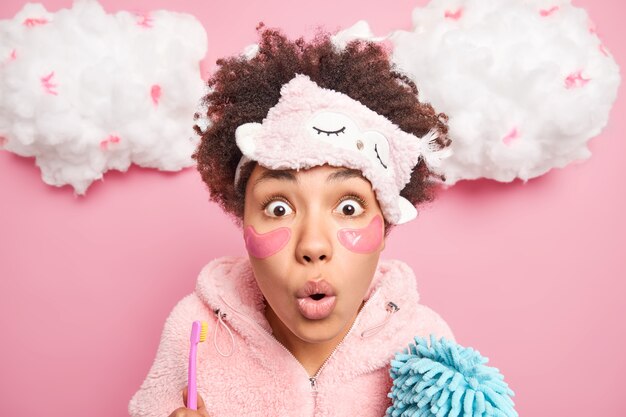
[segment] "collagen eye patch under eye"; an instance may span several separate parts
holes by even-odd
[[[337,233],[337,237],[341,244],[349,250],[356,253],[365,254],[374,252],[381,244],[383,237],[383,221],[381,215],[376,215],[369,224],[368,226],[360,229],[347,229],[349,228],[340,229]]]
[[[291,236],[291,230],[285,226],[266,233],[261,234],[257,233],[253,226],[247,226],[244,230],[244,239],[246,248],[249,254],[255,258],[262,259],[269,257],[283,249],[289,241]]]

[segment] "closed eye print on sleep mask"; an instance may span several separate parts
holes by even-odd
[[[258,234],[252,225],[245,227],[244,234],[244,239],[246,248],[249,254],[254,257],[259,259],[263,259],[271,256],[283,249],[290,240],[291,230],[285,226],[266,233]]]
[[[383,221],[381,215],[376,215],[369,224],[368,226],[360,229],[351,229],[347,228],[341,229],[337,232],[338,239],[342,245],[352,252],[363,254],[368,254],[377,250],[383,239]]]
[[[390,168],[389,153],[389,144],[385,136],[380,132],[373,130],[360,130],[355,122],[347,115],[342,113],[330,111],[322,111],[317,113],[311,118],[306,125],[313,139],[325,142],[329,146],[333,146],[341,148],[360,151],[365,157],[374,162],[378,161],[379,167],[384,168],[380,171],[389,176],[394,175]]]

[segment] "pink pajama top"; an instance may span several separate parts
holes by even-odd
[[[195,319],[208,322],[207,340],[198,345],[197,380],[198,392],[204,400],[210,416],[291,416],[295,417],[322,416],[383,416],[391,403],[387,396],[392,382],[389,373],[390,361],[395,353],[404,350],[415,336],[426,337],[431,334],[454,341],[450,328],[437,313],[420,303],[414,273],[404,262],[393,260],[380,260],[363,307],[349,332],[314,377],[310,377],[304,368],[287,349],[276,340],[264,315],[264,299],[256,283],[247,257],[224,257],[213,260],[203,268],[198,278],[195,292],[182,299],[174,308],[166,320],[154,362],[141,386],[129,402],[129,414],[134,417],[165,417],[183,405],[181,392],[187,384],[190,327]]]

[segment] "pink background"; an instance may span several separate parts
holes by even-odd
[[[155,355],[164,319],[177,301],[193,290],[198,271],[209,259],[228,254],[245,254],[239,232],[212,202],[193,167],[176,174],[134,167],[124,174],[113,170],[89,189],[86,198],[74,196],[71,187],[55,188],[44,184],[33,161],[0,151],[0,416],[124,416],[128,402],[143,380]],[[502,184],[485,180],[461,183],[439,194],[439,199],[414,222],[399,228],[390,235],[385,256],[406,260],[416,271],[423,301],[447,319],[460,343],[478,348],[506,376],[521,416],[592,416],[615,417],[626,415],[626,401],[621,393],[626,370],[625,279],[626,275],[625,164],[626,102],[622,86],[607,129],[591,142],[592,159],[523,183]],[[165,8],[194,14],[206,27],[210,47],[204,71],[211,70],[217,57],[239,53],[243,47],[256,41],[255,27],[259,20],[283,28],[289,36],[310,35],[316,25],[323,24],[330,30],[348,27],[359,19],[367,19],[378,36],[395,28],[410,29],[412,8],[426,1],[394,0],[393,5],[371,0],[297,2],[281,0],[259,2],[229,1],[105,1],[104,8],[112,12],[124,8],[143,11]],[[573,3],[587,9],[605,43],[621,67],[625,67],[626,4],[615,0],[578,0]],[[22,6],[22,1],[1,1],[0,19],[11,18]],[[50,12],[72,5],[70,1],[43,1]]]

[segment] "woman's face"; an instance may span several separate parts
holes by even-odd
[[[385,245],[383,216],[370,183],[362,177],[360,171],[323,165],[306,170],[270,170],[256,165],[246,186],[244,217],[244,236],[252,267],[259,286],[267,302],[266,316],[275,333],[298,343],[324,343],[343,337],[353,322],[366,294],[376,269],[380,254]]]

